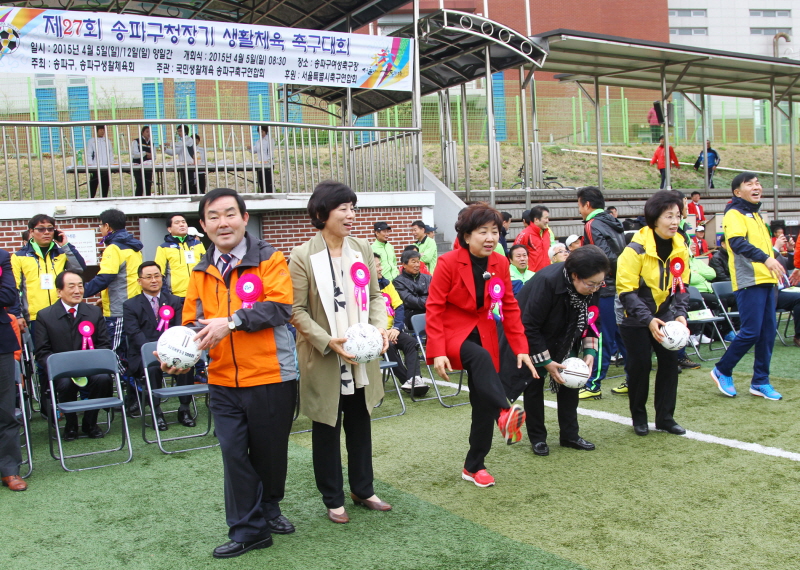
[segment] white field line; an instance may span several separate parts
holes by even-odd
[[[686,434],[682,437],[708,443],[715,444],[750,452],[792,460],[800,463],[800,453],[787,451],[779,448],[765,446],[755,443],[750,443],[732,439],[724,438],[695,431],[687,430]],[[590,417],[610,421],[631,427],[631,418],[608,412],[578,407],[577,414]],[[458,384],[436,380],[437,385],[457,388]],[[557,409],[557,403],[545,399],[544,404],[548,407]],[[465,392],[470,392],[466,385],[461,388]],[[649,423],[650,429],[655,429],[654,423]],[[518,401],[523,401],[523,397],[519,396]]]

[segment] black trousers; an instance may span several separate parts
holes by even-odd
[[[110,185],[110,178],[108,170],[102,170],[98,171],[90,171],[89,176],[89,181],[90,197],[95,198],[99,184],[101,188],[101,194],[103,198],[109,197],[108,196]]]
[[[224,470],[224,486],[226,521],[229,527],[229,539],[239,542],[246,542],[270,536],[265,522],[281,515],[279,502],[284,498],[288,453],[288,443],[296,398],[297,384],[295,380],[250,387],[228,387],[209,384],[210,407],[216,427],[215,431],[220,444]]]
[[[133,174],[135,185],[135,196],[151,196],[151,192],[153,179],[153,174],[152,170],[144,170],[146,169],[137,170],[133,169]]]
[[[650,385],[650,374],[652,367],[652,353],[655,349],[658,364],[655,381],[654,403],[655,409],[655,423],[658,428],[670,427],[676,423],[673,417],[676,404],[678,377],[677,351],[671,351],[665,348],[653,337],[648,328],[640,327],[621,326],[620,329],[627,351],[625,366],[629,391],[629,404],[633,425],[642,425],[648,422],[646,407]]]
[[[274,192],[272,168],[258,168],[255,170],[255,174],[257,181],[258,189],[260,193],[272,193]]]
[[[155,363],[148,367],[149,376],[152,386],[156,389],[163,387],[163,373],[158,363]],[[176,386],[183,386],[192,385],[194,381],[193,373],[175,375]],[[180,405],[180,409],[188,410],[192,400],[192,396],[179,396]],[[144,393],[144,402],[146,407],[149,402],[147,395],[147,384],[142,381]],[[160,398],[156,397],[153,398],[156,409],[160,408]]]
[[[179,191],[179,194],[184,195],[188,194],[193,195],[197,194],[197,185],[196,172],[194,167],[189,167],[189,168],[178,166],[177,171]]]
[[[5,477],[19,474],[19,466],[22,461],[20,446],[20,425],[15,416],[16,386],[14,375],[14,352],[0,354],[0,476]]]
[[[58,402],[69,402],[76,401],[79,392],[83,392],[90,398],[102,398],[112,396],[113,386],[111,376],[107,374],[89,375],[87,384],[84,388],[80,388],[69,378],[61,378],[55,381],[54,385]],[[99,410],[90,410],[83,413],[82,427],[88,429],[96,425]],[[65,416],[67,426],[77,430],[77,413],[67,413]]]
[[[527,386],[524,392],[524,407],[526,414],[526,424],[528,436],[531,443],[546,442],[547,432],[545,425],[544,386],[547,370],[542,367],[537,367],[537,372],[541,378],[533,378]],[[556,396],[558,405],[557,412],[561,441],[569,441],[576,440],[579,436],[579,428],[577,416],[577,409],[579,401],[578,395],[579,390],[560,385]]]
[[[395,344],[390,342],[387,352],[390,360],[396,362],[397,366],[393,370],[396,377],[403,383],[409,379],[420,375],[420,369],[419,356],[417,350],[417,343],[414,337],[402,331],[398,336]],[[403,352],[403,358],[400,358],[400,352]]]
[[[374,495],[370,415],[366,405],[364,388],[356,388],[353,395],[340,395],[339,404],[339,415],[336,425],[332,426],[316,421],[312,423],[312,451],[315,480],[326,507],[332,509],[344,506],[344,499],[341,448],[340,442],[342,426],[345,433],[345,445],[348,457],[348,481],[351,492],[360,498],[366,499]]]
[[[468,373],[469,398],[472,410],[471,425],[469,438],[470,448],[466,457],[464,467],[468,472],[473,473],[485,468],[484,459],[491,450],[494,427],[501,411],[510,407],[504,389],[489,352],[479,344],[468,339],[461,345],[460,356],[464,370]],[[476,334],[468,338],[476,338]]]
[[[665,189],[666,187],[666,168],[662,168],[664,169],[659,169],[661,179],[660,184],[660,189]]]

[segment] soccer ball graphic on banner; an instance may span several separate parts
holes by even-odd
[[[378,358],[380,356],[383,345],[383,338],[379,330],[371,324],[361,323],[357,323],[348,328],[345,334],[346,341],[344,345],[345,351],[355,356],[354,361],[361,363],[365,363]]]
[[[9,54],[15,51],[19,46],[21,42],[21,39],[17,30],[10,26],[2,24],[0,24],[0,54],[3,55]]]
[[[170,366],[181,369],[189,368],[195,365],[200,358],[201,352],[193,339],[197,332],[187,327],[179,326],[167,329],[160,337],[157,344],[157,353],[160,360]]]
[[[582,387],[587,383],[591,371],[588,365],[580,358],[572,357],[564,360],[562,363],[567,368],[560,371],[560,375],[565,382],[566,387],[577,389]]]
[[[669,350],[676,351],[685,347],[689,339],[689,330],[683,325],[676,321],[668,321],[661,327],[661,331],[665,338],[660,344]]]

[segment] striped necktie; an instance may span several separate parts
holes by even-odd
[[[223,265],[220,271],[223,278],[225,278],[232,268],[233,255],[228,254],[222,254],[220,257],[220,261],[222,261]]]

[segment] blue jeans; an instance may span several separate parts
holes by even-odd
[[[593,390],[600,389],[602,380],[606,377],[611,357],[619,351],[625,358],[625,348],[616,322],[615,307],[615,297],[611,297],[601,297],[598,303],[600,311],[600,331],[602,335],[602,351],[601,358],[596,358],[593,365],[592,375],[587,387]]]
[[[735,295],[740,315],[740,329],[736,337],[715,367],[722,375],[731,376],[734,368],[749,349],[755,345],[752,385],[763,385],[769,383],[770,364],[776,333],[776,287],[770,284],[753,286],[736,291]]]

